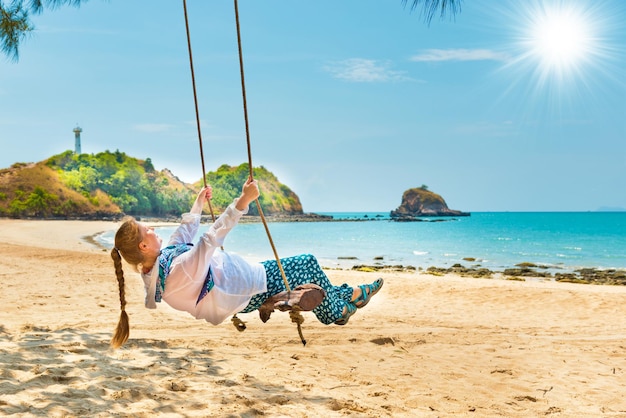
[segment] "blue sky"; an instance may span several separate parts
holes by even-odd
[[[305,212],[340,211],[389,211],[399,206],[404,190],[424,184],[444,197],[450,208],[468,211],[587,211],[605,207],[626,208],[626,24],[626,3],[622,0],[464,1],[462,11],[453,19],[434,18],[430,25],[399,1],[361,0],[239,0],[239,7],[253,165],[264,165],[300,196]],[[0,57],[0,169],[18,162],[36,162],[74,147],[73,128],[78,124],[82,129],[82,152],[89,153],[118,149],[136,158],[151,158],[157,169],[168,168],[186,182],[197,181],[202,175],[182,5],[182,1],[151,1],[91,0],[77,9],[66,7],[32,17],[36,30],[22,43],[18,63]],[[237,165],[247,161],[247,154],[233,1],[187,0],[206,167],[210,172],[223,164]]]

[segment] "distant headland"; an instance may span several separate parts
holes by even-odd
[[[50,219],[117,220],[128,214],[144,220],[177,221],[181,213],[187,211],[202,183],[202,179],[192,184],[183,182],[168,169],[156,170],[149,157],[144,160],[131,157],[121,151],[80,154],[80,127],[75,129],[77,139],[75,152],[69,150],[37,163],[15,163],[10,168],[0,169],[0,217]],[[254,167],[254,176],[262,185],[259,202],[269,222],[306,222],[347,221],[330,216],[304,212],[299,197],[287,186],[279,182],[275,175],[263,167]],[[470,213],[449,209],[444,199],[423,186],[407,190],[403,193],[401,205],[390,213],[391,221],[426,221],[422,218],[466,216]],[[249,172],[247,162],[235,167],[224,165],[206,175],[206,181],[214,187],[212,206],[216,214],[220,214],[237,195]],[[248,222],[255,222],[260,218],[255,205],[251,205],[249,216],[243,218]],[[364,217],[356,221],[371,221],[382,219]]]

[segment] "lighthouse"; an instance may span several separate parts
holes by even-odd
[[[80,135],[82,131],[82,129],[77,125],[73,130],[73,131],[75,135],[75,154],[80,155],[81,153],[81,142]]]

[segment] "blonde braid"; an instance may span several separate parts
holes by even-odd
[[[119,293],[121,313],[114,335],[110,343],[111,347],[115,349],[119,348],[128,340],[130,332],[128,315],[125,309],[126,305],[125,292],[125,282],[122,264],[121,256],[117,248],[113,248],[111,252],[111,256],[113,260],[117,279],[119,287]]]
[[[124,272],[122,269],[122,256],[137,272],[137,266],[143,262],[143,255],[139,250],[139,244],[143,238],[139,226],[134,217],[124,217],[124,221],[115,234],[115,246],[111,251],[111,256],[115,270],[115,274],[119,288],[120,298],[120,307],[121,311],[119,320],[112,339],[111,340],[111,347],[115,348],[119,348],[127,341],[130,334],[130,327],[126,310],[126,291],[124,287]]]

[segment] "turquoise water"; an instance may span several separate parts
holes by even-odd
[[[425,268],[432,266],[448,267],[458,262],[466,266],[480,266],[499,271],[522,262],[531,262],[569,271],[583,267],[626,269],[626,212],[509,212],[503,213],[472,213],[471,217],[439,218],[443,222],[433,222],[432,218],[424,222],[390,222],[386,213],[349,213],[325,213],[340,219],[370,219],[362,222],[354,222],[270,223],[269,228],[279,256],[284,257],[301,253],[313,253],[324,266],[348,268],[356,264],[399,264]],[[225,247],[228,251],[237,252],[251,261],[257,261],[274,258],[263,224],[239,224],[227,237]],[[113,230],[96,238],[105,246],[112,247]],[[173,228],[159,228],[158,232],[166,241]],[[463,261],[467,257],[476,258],[474,262]]]

